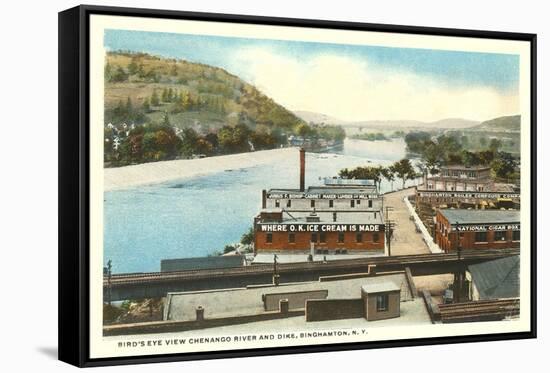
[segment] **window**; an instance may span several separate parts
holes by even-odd
[[[289,233],[288,239],[289,243],[295,243],[295,233]]]
[[[487,242],[487,232],[476,232],[475,235],[475,242]]]
[[[360,205],[361,204],[361,200],[357,200],[356,204],[357,202],[357,205]]]
[[[513,231],[512,234],[512,240],[515,241],[519,241],[520,239],[520,232],[519,230],[517,231]]]
[[[362,233],[357,233],[356,236],[356,242],[358,243],[362,243],[363,241],[363,237]]]
[[[372,200],[368,200],[368,207],[371,208],[372,208]]]
[[[387,311],[388,309],[388,294],[383,294],[381,295],[377,295],[376,298],[376,309],[378,312],[383,311]]]
[[[273,239],[272,233],[267,233],[266,236],[266,243],[272,243],[272,239]]]
[[[344,243],[344,232],[339,232],[338,235],[338,243]]]
[[[494,231],[494,241],[506,241],[506,231]]]
[[[373,233],[373,242],[378,243],[380,239],[379,234],[380,233]]]
[[[355,207],[355,200],[350,200],[350,207],[353,208]]]
[[[275,203],[275,207],[278,208],[280,207],[280,200],[276,200]]]
[[[312,233],[311,238],[311,242],[316,243],[317,241],[317,233]]]
[[[287,202],[286,206],[289,208],[291,207],[291,202],[290,198]]]
[[[332,208],[334,207],[334,201],[333,200],[329,200],[329,207]]]
[[[321,232],[320,235],[320,242],[322,243],[326,243],[326,232]]]
[[[311,200],[310,204],[311,206],[311,208],[315,208],[315,200]]]

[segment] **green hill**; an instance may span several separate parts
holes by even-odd
[[[515,115],[513,116],[505,116],[496,118],[491,120],[485,121],[476,126],[471,128],[477,130],[498,131],[507,131],[520,132],[521,115]]]
[[[220,68],[181,60],[162,58],[141,53],[112,52],[107,54],[105,70],[105,121],[110,122],[125,119],[135,122],[143,122],[148,120],[161,121],[166,111],[175,126],[183,128],[190,125],[218,128],[227,123],[236,123],[239,115],[249,125],[253,127],[259,124],[288,129],[292,129],[303,121],[249,84]],[[143,107],[145,102],[144,115],[126,119],[118,114],[115,108],[125,106],[129,98],[134,109]],[[158,102],[152,98],[156,94]]]
[[[105,85],[105,160],[107,167],[161,160],[242,152],[286,146],[290,135],[299,135],[315,141],[319,139],[332,140],[342,140],[345,135],[344,131],[339,127],[308,124],[248,83],[220,68],[178,59],[164,58],[143,53],[125,52],[107,52],[104,71]]]

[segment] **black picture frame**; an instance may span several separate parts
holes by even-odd
[[[334,21],[202,13],[165,10],[111,7],[82,5],[59,13],[59,185],[59,359],[70,364],[83,367],[241,357],[395,347],[536,338],[537,325],[536,270],[536,225],[537,219],[536,160],[536,93],[536,34],[391,25]],[[293,347],[284,347],[195,353],[156,355],[91,359],[89,355],[89,250],[89,198],[90,194],[89,157],[89,84],[89,21],[91,15],[108,15],[150,18],[194,20],[311,28],[354,30],[488,39],[525,41],[530,43],[531,64],[530,68],[531,90],[531,151],[530,158],[531,225],[530,230],[531,244],[531,330],[527,332],[445,337],[353,343],[346,343]]]

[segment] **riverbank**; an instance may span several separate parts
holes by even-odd
[[[246,168],[272,162],[274,158],[287,160],[295,156],[298,162],[298,148],[284,148],[278,149],[267,150],[195,159],[176,160],[168,161],[156,162],[113,168],[104,168],[104,191],[129,188],[142,185],[155,184],[180,179],[211,174],[228,170]]]

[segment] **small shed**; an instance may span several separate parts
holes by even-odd
[[[363,285],[361,289],[362,298],[364,303],[364,307],[365,317],[368,321],[372,321],[400,317],[400,304],[401,288],[392,282],[386,281],[387,282],[369,284]]]

